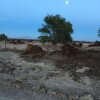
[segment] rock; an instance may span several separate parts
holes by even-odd
[[[62,47],[62,54],[64,55],[71,56],[77,54],[75,53],[79,53],[79,52],[78,48],[74,47],[71,43],[68,43]]]
[[[16,82],[11,83],[11,85],[12,87],[21,88],[23,84],[22,85],[22,81],[18,80],[14,81]]]
[[[41,93],[46,94],[48,90],[47,89],[45,86],[40,86],[39,90],[37,91]]]
[[[54,96],[57,95],[56,91],[48,90],[47,94],[50,96]]]
[[[35,45],[31,44],[27,44],[27,48],[25,52],[25,54],[32,54],[33,57],[39,57],[43,56],[45,52],[43,50],[40,46]]]
[[[83,96],[82,96],[78,99],[81,100],[94,100],[92,96],[93,95],[88,94]]]
[[[79,96],[75,94],[72,93],[68,95],[68,100],[79,100]]]
[[[97,40],[94,44],[94,46],[100,46],[100,42],[98,41]]]
[[[89,47],[94,47],[92,46],[96,47],[94,46],[100,46],[100,42],[98,41],[94,42],[94,43],[89,45]]]
[[[27,47],[26,52],[31,53],[39,53],[43,51],[42,48],[36,45],[31,44],[27,44]]]

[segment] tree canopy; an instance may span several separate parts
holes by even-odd
[[[45,44],[47,41],[49,42],[48,39],[49,41],[49,37],[47,36],[39,36],[38,39],[39,39],[41,43]]]
[[[3,41],[4,39],[5,43],[5,49],[6,47],[6,40],[8,39],[6,35],[4,34],[0,34],[0,40]]]
[[[0,34],[0,40],[6,40],[7,38],[8,37],[4,34]]]
[[[100,27],[98,30],[98,35],[100,38]]]
[[[60,43],[65,44],[65,43],[70,41],[71,43],[72,40],[71,33],[73,33],[73,30],[72,25],[69,21],[65,21],[67,20],[63,17],[59,15],[47,15],[44,19],[45,24],[42,25],[42,28],[39,28],[38,31],[42,33],[42,36],[48,36],[51,43],[52,42],[54,44]]]

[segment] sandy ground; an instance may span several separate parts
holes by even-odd
[[[2,66],[2,62],[4,65],[5,63],[7,67],[11,67],[11,66],[15,68],[16,68],[14,72],[13,73],[9,73],[8,70],[5,70],[5,72],[0,73],[0,100],[34,100],[32,99],[37,100],[47,100],[48,97],[48,100],[66,100],[65,97],[60,96],[59,98],[55,96],[52,97],[52,94],[49,96],[45,94],[44,96],[45,88],[42,88],[43,84],[44,84],[43,80],[45,80],[45,79],[47,72],[47,71],[51,71],[53,68],[53,66],[51,62],[47,61],[41,62],[43,61],[37,62],[39,63],[35,63],[24,61],[21,57],[20,59],[19,54],[13,52],[7,51],[3,52],[0,52],[0,67]],[[20,93],[18,89],[21,88],[23,89],[21,90],[27,90],[28,87],[28,90],[32,90],[34,91],[31,96],[27,96],[24,92],[25,91],[20,91]],[[12,88],[4,88],[6,87],[14,87]],[[36,92],[39,94],[34,94],[34,92]],[[31,86],[34,89],[30,89]],[[48,62],[49,64],[49,65],[47,64]],[[44,79],[42,79],[43,77]],[[26,93],[28,93],[27,91]],[[41,71],[42,70],[44,71]]]
[[[33,97],[37,99],[33,99],[36,100],[40,100],[41,97],[42,99],[43,100],[52,100],[76,100],[94,100],[93,97],[96,100],[99,100],[100,92],[100,79],[95,79],[98,77],[90,78],[87,74],[83,74],[90,69],[90,67],[85,65],[80,67],[77,66],[77,67],[70,69],[71,70],[61,68],[62,66],[66,66],[63,68],[69,68],[68,66],[72,66],[71,64],[62,62],[63,63],[60,63],[61,59],[60,60],[58,64],[58,66],[55,62],[54,57],[56,60],[56,56],[48,59],[47,58],[41,59],[35,59],[27,60],[23,57],[21,56],[20,52],[13,52],[8,50],[6,51],[2,51],[1,49],[0,54],[0,86],[3,88],[0,88],[0,100],[31,100]],[[26,46],[26,44],[18,45],[12,45],[10,44],[7,46],[13,49],[15,48],[19,50],[25,50]],[[33,93],[32,97],[28,96],[27,97],[23,90],[30,91]],[[10,90],[11,92],[15,91],[16,93],[16,97],[15,99],[15,94],[10,95]],[[75,58],[68,58],[65,62],[71,60],[77,59]],[[74,77],[75,75],[79,75],[80,77],[81,78]],[[14,87],[10,89],[4,87]],[[20,92],[19,93],[19,89],[21,89],[20,91],[22,91],[24,92]],[[60,56],[58,57],[57,55],[57,58],[60,58]],[[5,69],[2,71],[3,67]],[[87,50],[87,47],[84,49]],[[70,74],[73,72],[73,75]],[[73,78],[77,78],[76,80]],[[75,64],[77,63],[75,62],[74,62]]]
[[[65,100],[63,98],[53,97],[47,96],[49,95],[44,95],[42,94],[43,95],[39,94],[35,93],[36,92],[32,93],[31,93],[27,91],[24,91],[19,89],[4,87],[0,87],[0,100]]]

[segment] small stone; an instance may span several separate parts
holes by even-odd
[[[49,90],[48,93],[50,96],[55,96],[57,94],[56,91]]]
[[[79,100],[79,96],[75,94],[69,94],[68,98],[70,99],[68,100]]]
[[[89,94],[82,96],[78,99],[81,100],[94,100],[92,96]]]

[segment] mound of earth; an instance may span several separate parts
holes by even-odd
[[[100,42],[98,41],[97,41],[94,43],[89,45],[89,47],[98,46],[100,46]]]
[[[79,52],[78,48],[74,47],[71,43],[68,43],[62,47],[62,54],[65,55],[70,56],[74,55]]]
[[[45,53],[41,47],[36,45],[31,44],[27,44],[27,48],[26,49],[25,54],[32,54],[33,57],[42,57],[44,54]]]

